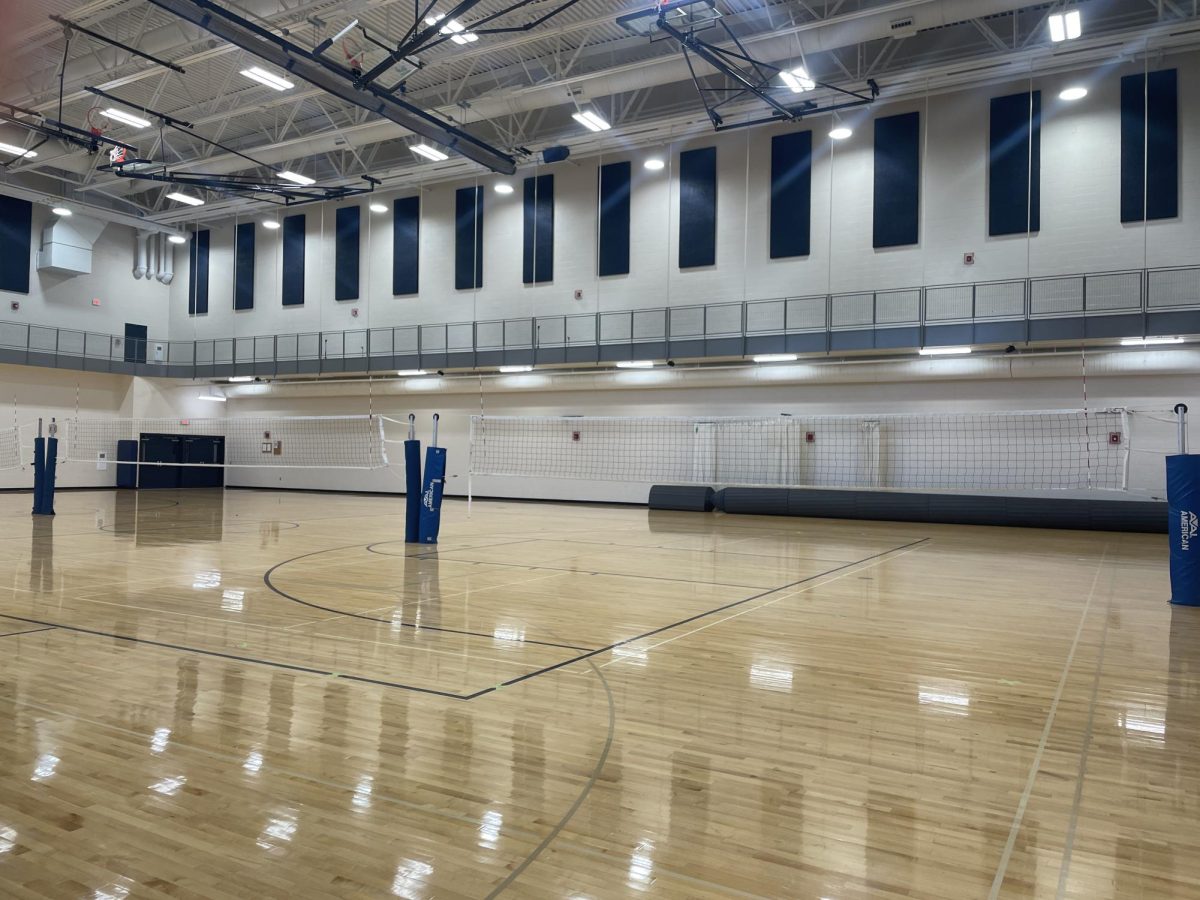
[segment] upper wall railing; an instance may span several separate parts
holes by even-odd
[[[484,367],[512,364],[591,364],[633,359],[694,359],[738,357],[773,352],[812,353],[1057,340],[1076,340],[1200,333],[1200,265],[1057,276],[581,314],[181,341],[142,339],[0,321],[0,362],[166,377],[199,378]]]

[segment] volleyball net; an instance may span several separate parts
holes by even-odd
[[[470,475],[665,484],[958,490],[980,492],[1006,490],[1126,490],[1130,450],[1129,414],[1123,409],[1092,410],[1070,409],[1049,411],[924,414],[779,416],[771,417],[472,417],[470,436]]]

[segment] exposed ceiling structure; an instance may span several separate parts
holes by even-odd
[[[720,16],[720,27],[700,34],[714,46],[762,63],[767,91],[733,94],[742,86],[667,33],[625,28],[617,18],[653,7],[653,0],[239,0],[38,0],[22,9],[27,28],[9,32],[0,101],[137,149],[137,156],[185,173],[200,173],[262,185],[285,171],[335,191],[360,186],[367,175],[384,189],[505,170],[490,157],[470,159],[442,141],[448,159],[435,162],[412,152],[411,145],[431,142],[380,111],[382,102],[413,108],[520,165],[533,165],[547,146],[566,144],[576,157],[611,149],[656,145],[714,127],[699,91],[735,96],[719,110],[723,124],[747,123],[797,99],[774,75],[801,66],[817,85],[806,96],[819,112],[850,91],[857,97],[876,83],[882,100],[1200,46],[1197,0],[1079,0],[1084,36],[1061,45],[1050,42],[1046,19],[1066,6],[1061,2],[1032,4],[1018,0],[705,0]],[[173,185],[122,177],[109,166],[108,143],[94,153],[87,146],[44,138],[12,123],[34,121],[27,113],[0,122],[0,142],[37,150],[37,157],[0,157],[0,178],[11,184],[165,224],[216,217],[253,209],[270,199],[227,190],[200,191],[206,206],[192,208],[169,198]],[[344,71],[347,91],[331,92],[270,58],[221,38],[210,17],[190,13],[204,4],[240,18],[273,47],[295,45],[327,69]],[[592,109],[613,127],[593,134],[571,116]],[[279,91],[242,73],[257,66],[294,86]],[[104,111],[113,107],[153,123],[146,128],[111,119]],[[455,40],[446,25],[460,8],[463,31],[477,39]],[[396,49],[418,48],[396,59]],[[421,32],[433,39],[413,45]],[[174,129],[163,118],[190,126]]]

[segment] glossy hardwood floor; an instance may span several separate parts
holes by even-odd
[[[1131,898],[1200,897],[1200,610],[1168,606],[1165,539],[1154,536],[652,513],[643,509],[511,503],[448,503],[440,548],[404,547],[402,500],[377,497],[235,491],[132,494],[60,493],[54,522],[30,520],[28,495],[0,495],[0,898],[625,898]]]

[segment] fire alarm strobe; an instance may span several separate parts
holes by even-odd
[[[810,431],[807,432],[805,437],[806,443],[815,443],[815,432]]]
[[[581,432],[577,431],[572,431],[572,441],[576,441],[576,442],[581,440]]]
[[[1109,444],[1114,445],[1121,445],[1121,432],[1109,432]]]

